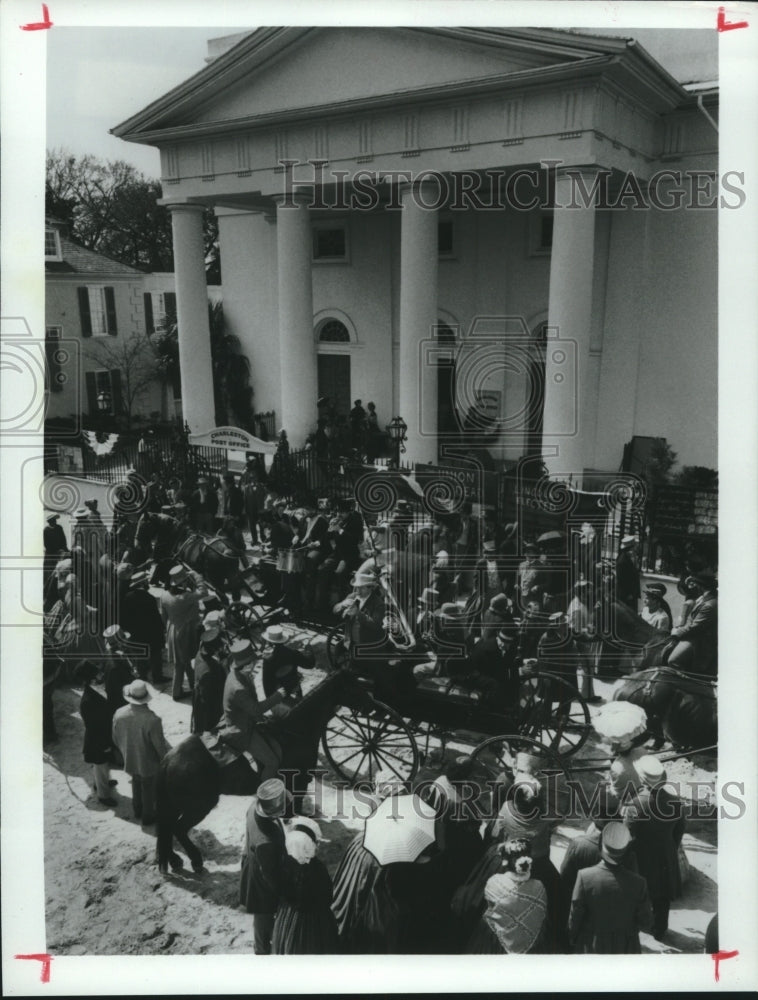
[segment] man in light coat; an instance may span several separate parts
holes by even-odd
[[[128,704],[116,712],[113,721],[113,740],[124,758],[124,769],[132,778],[132,796],[134,817],[142,820],[144,826],[156,822],[156,781],[161,760],[171,748],[164,736],[161,719],[147,706],[152,697],[144,681],[135,680],[123,689],[123,695]]]

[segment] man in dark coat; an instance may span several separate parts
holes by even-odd
[[[641,593],[640,584],[640,570],[636,558],[636,540],[634,536],[628,535],[623,538],[620,544],[620,550],[615,563],[616,589],[617,599],[625,604],[636,614]]]
[[[125,631],[131,633],[131,642],[147,646],[147,651],[145,655],[134,657],[134,663],[139,677],[146,681],[150,673],[153,684],[158,685],[165,683],[170,679],[162,675],[162,656],[165,639],[165,628],[156,600],[148,590],[148,573],[144,571],[132,575],[130,587],[123,599],[121,610],[121,623]]]
[[[545,572],[539,561],[538,547],[533,543],[525,543],[524,548],[525,559],[519,565],[517,577],[517,584],[519,603],[522,611],[526,611],[528,604],[532,601],[538,601],[541,608]]]
[[[216,624],[205,629],[200,638],[200,648],[194,659],[194,679],[191,730],[194,734],[210,731],[217,725],[223,714],[223,698],[227,672],[222,662],[223,650],[223,638],[221,630]]]
[[[271,625],[261,634],[265,644],[262,663],[262,685],[266,697],[270,697],[282,683],[284,676],[289,677],[292,670],[298,668],[309,669],[313,668],[315,661],[313,654],[308,655],[287,644],[287,637],[280,625]],[[299,684],[290,681],[294,688],[299,689]],[[297,693],[291,689],[290,695]]]
[[[126,647],[131,637],[129,633],[124,632],[119,625],[111,625],[104,630],[103,635],[105,642],[107,657],[104,662],[105,690],[111,715],[127,704],[123,694],[123,689],[135,679],[136,673],[132,662],[126,652]]]
[[[288,691],[283,687],[278,688],[270,698],[260,699],[256,690],[254,674],[250,669],[255,661],[255,654],[250,640],[238,639],[230,648],[231,659],[230,670],[225,682],[223,696],[223,718],[220,727],[220,735],[225,742],[241,754],[250,754],[261,769],[263,780],[276,776],[281,762],[281,749],[274,740],[265,736],[260,730],[259,725],[263,720],[267,711],[285,700]]]
[[[285,832],[282,818],[287,810],[290,796],[281,780],[276,778],[264,782],[259,786],[257,796],[247,811],[245,846],[242,861],[240,885],[240,903],[253,917],[255,955],[271,954],[271,941],[276,913],[280,902],[282,874],[285,860]]]
[[[234,518],[236,524],[241,527],[244,513],[244,496],[242,491],[236,483],[235,478],[233,473],[226,473],[223,478],[224,485],[223,494],[223,508],[222,512],[224,517],[230,517]]]
[[[679,641],[668,658],[668,665],[684,671],[716,675],[717,671],[718,636],[718,605],[716,580],[711,574],[699,573],[689,578],[687,582],[690,586],[690,590],[697,595],[683,625],[673,629],[671,635]]]
[[[340,595],[345,595],[349,575],[360,565],[359,545],[363,538],[363,521],[360,513],[355,509],[354,502],[349,499],[338,500],[339,514],[328,524],[327,545],[328,550],[325,560],[319,564],[315,602],[317,611],[328,611],[330,589],[333,583],[337,588]]]
[[[68,542],[63,529],[58,523],[61,515],[53,514],[47,517],[47,525],[43,530],[44,561],[43,566],[43,590],[47,585],[56,564],[63,554],[68,553]]]
[[[198,530],[213,535],[215,528],[215,517],[218,507],[218,497],[216,491],[211,488],[207,478],[203,476],[198,479],[197,488],[192,494],[191,507],[191,514],[193,526]]]
[[[109,707],[104,690],[99,690],[98,683],[103,677],[97,665],[90,661],[84,661],[76,667],[75,678],[83,684],[83,690],[79,711],[84,727],[83,757],[85,762],[91,764],[93,768],[94,788],[99,802],[104,805],[115,806],[117,802],[112,795],[111,789],[117,782],[110,778],[110,767],[114,760],[114,749],[112,733],[113,713]]]
[[[580,870],[577,875],[572,897],[569,921],[569,937],[575,952],[597,954],[640,954],[639,931],[649,929],[651,918],[650,903],[644,878],[628,870],[622,863],[631,839],[628,829],[621,823],[613,822],[605,826],[602,834],[601,861],[594,866]]]
[[[251,537],[251,544],[256,546],[259,542],[259,534],[258,527],[260,516],[262,512],[265,498],[265,489],[260,481],[256,460],[252,458],[247,460],[247,466],[240,482],[243,494],[244,511],[246,516]]]
[[[515,627],[503,627],[498,633],[495,639],[483,640],[476,644],[464,663],[463,668],[464,672],[458,679],[467,686],[480,691],[503,711],[514,710],[518,704],[519,680],[518,648]]]
[[[643,786],[623,811],[624,820],[634,838],[633,846],[640,873],[646,880],[653,911],[653,936],[662,941],[668,928],[670,902],[679,896],[682,888],[678,856],[685,825],[681,801],[666,788],[666,771],[658,758],[652,755],[644,755],[633,763]]]

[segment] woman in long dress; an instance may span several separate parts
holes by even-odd
[[[334,954],[339,950],[336,922],[331,910],[332,884],[325,865],[316,856],[320,831],[316,822],[306,817],[297,817],[292,820],[285,838],[286,857],[282,873],[281,900],[274,924],[272,940],[272,954]]]
[[[484,901],[486,908],[466,948],[467,953],[496,953],[523,954],[542,951],[547,913],[547,894],[540,880],[531,877],[532,861],[529,842],[524,839],[515,839],[498,846],[503,868],[488,878],[484,888]]]

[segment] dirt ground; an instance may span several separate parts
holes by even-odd
[[[249,798],[224,796],[216,809],[194,830],[193,837],[204,855],[207,873],[195,876],[188,865],[183,873],[162,877],[155,864],[155,828],[142,829],[132,816],[130,783],[127,774],[114,770],[116,807],[101,806],[91,787],[91,769],[82,759],[83,726],[77,710],[81,691],[76,685],[62,685],[53,694],[58,740],[44,747],[45,868],[47,951],[58,955],[252,954],[252,919],[237,903],[241,852]],[[690,819],[683,843],[691,870],[682,898],[672,904],[669,935],[663,944],[643,934],[643,952],[702,952],[705,928],[716,909],[716,822]],[[328,818],[350,814],[353,801],[348,791],[341,808],[328,776],[315,792],[325,819],[319,822],[327,841],[319,851],[333,873],[349,840],[362,825],[360,804],[357,818]],[[166,689],[153,691],[152,708],[162,717],[166,737],[173,746],[190,733],[190,702],[175,703]],[[713,758],[675,760],[668,766],[669,778],[681,781],[684,795],[689,781],[716,782]],[[559,867],[567,844],[587,824],[574,818],[560,825],[553,836],[552,860]],[[584,758],[598,758],[598,746],[590,741],[573,760],[577,767]],[[597,683],[597,690],[605,699],[612,695],[612,685]],[[590,785],[601,775],[590,772],[582,777]]]

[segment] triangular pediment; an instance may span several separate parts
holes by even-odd
[[[537,29],[466,29],[358,27],[330,28],[269,28],[256,30],[185,83],[112,131],[129,139],[187,126],[291,115],[299,109],[339,109],[348,99],[352,105],[418,93],[422,97],[440,88],[522,74],[615,54],[624,47],[623,41],[594,39],[562,32]]]

